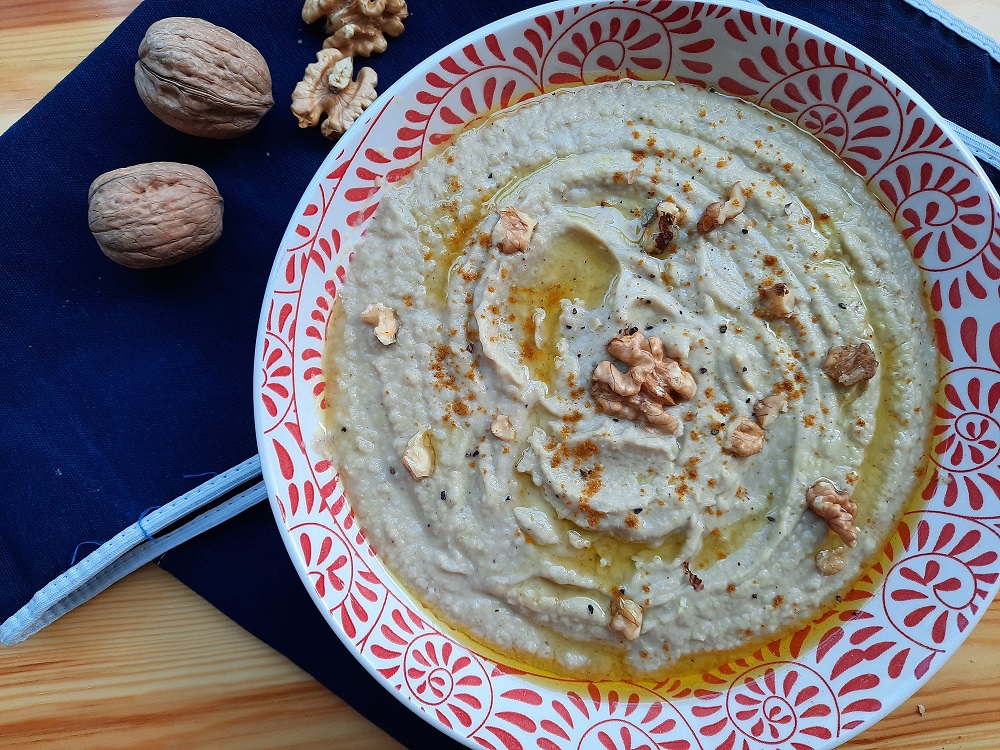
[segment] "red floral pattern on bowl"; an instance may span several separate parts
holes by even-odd
[[[585,4],[559,3],[519,14],[464,38],[428,60],[383,94],[336,147],[312,181],[289,225],[270,279],[258,337],[255,411],[259,446],[273,507],[293,562],[329,624],[376,678],[428,721],[472,748],[654,748],[716,750],[767,748],[816,749],[836,747],[902,702],[958,647],[997,591],[1000,542],[1000,255],[997,198],[978,165],[931,110],[906,85],[860,52],[819,30],[763,9],[677,0],[603,0]],[[486,113],[561,86],[624,78],[680,80],[718,89],[759,103],[813,133],[864,178],[890,211],[923,273],[942,371],[929,457],[932,470],[919,490],[920,504],[906,513],[873,566],[838,606],[787,637],[695,676],[658,683],[610,684],[526,674],[456,641],[391,580],[359,528],[331,465],[309,445],[327,401],[321,365],[326,323],[347,265],[350,242],[363,230],[386,187],[406,175],[427,150]]]

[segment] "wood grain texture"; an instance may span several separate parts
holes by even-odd
[[[0,650],[0,747],[37,750],[63,748],[235,748],[250,750],[276,748],[343,748],[347,750],[396,749],[400,746],[278,653],[264,645],[158,567],[146,566],[19,646]]]
[[[402,747],[284,658],[254,638],[162,570],[149,565],[16,648],[0,648],[0,748],[39,750],[50,748],[203,748],[210,749],[342,748],[346,750],[395,750]],[[994,604],[963,646],[919,692],[883,720],[844,746],[846,750],[996,750],[1000,745],[1000,704],[994,698],[1000,689],[1000,604]],[[138,0],[0,0],[0,132],[4,131],[79,62],[136,6]],[[996,39],[1000,39],[1000,0],[939,0],[939,4]]]
[[[1,0],[0,5],[0,134],[37,102],[101,42],[138,4],[138,0]]]

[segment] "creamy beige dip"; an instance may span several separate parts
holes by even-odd
[[[694,653],[733,649],[803,622],[850,584],[890,531],[920,471],[937,371],[919,274],[889,217],[859,178],[807,133],[752,105],[686,85],[621,83],[567,89],[506,111],[462,134],[385,195],[357,248],[330,332],[328,378],[334,391],[327,442],[350,501],[380,558],[412,594],[456,628],[508,655],[592,675],[650,674]],[[676,432],[600,412],[591,395],[593,374],[612,338],[631,332],[662,339],[666,353],[695,378],[697,395],[666,410],[680,422]],[[859,538],[840,574],[821,575],[814,556],[843,544],[806,505],[805,490],[822,478],[853,495]],[[770,394],[784,394],[788,406],[767,429],[763,451],[744,457],[724,450],[727,428]],[[838,384],[821,370],[829,347],[868,341],[880,362],[875,378],[850,388]],[[661,200],[673,201],[682,217],[671,249],[655,258],[640,247],[644,228]],[[537,223],[525,252],[500,253],[491,234],[504,207],[514,207]],[[746,197],[744,212],[704,235],[695,229],[708,204],[721,200],[738,180]],[[790,318],[764,319],[755,312],[761,285],[786,284],[796,299]],[[641,608],[641,630],[633,641],[612,627],[613,601],[625,596]],[[400,326],[394,343],[382,344],[362,315],[374,303],[393,310]],[[415,480],[402,461],[408,443],[433,454],[431,475]]]

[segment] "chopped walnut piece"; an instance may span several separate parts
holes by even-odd
[[[657,205],[655,212],[645,230],[642,242],[643,249],[648,255],[659,256],[667,252],[674,240],[676,228],[680,218],[680,209],[673,203],[666,200]]]
[[[727,221],[741,214],[746,206],[746,197],[741,183],[737,182],[730,188],[727,202],[715,202],[709,205],[698,222],[697,229],[699,233],[705,234],[720,227]]]
[[[611,614],[610,629],[621,634],[628,640],[635,640],[640,635],[643,618],[643,609],[632,599],[620,595],[613,598],[610,610]]]
[[[491,238],[492,244],[505,254],[512,254],[516,252],[526,252],[532,234],[537,222],[514,207],[505,207],[499,211],[499,220],[493,230]]]
[[[322,49],[317,54],[317,62],[307,65],[303,80],[296,84],[292,94],[292,111],[298,119],[300,128],[316,126],[322,117],[327,116],[321,126],[321,133],[328,138],[334,138],[344,133],[376,98],[377,75],[373,69],[365,67],[358,71],[357,81],[352,81],[353,60],[335,49]]]
[[[783,394],[772,394],[756,402],[753,409],[754,416],[758,424],[765,429],[769,428],[777,418],[778,413],[783,413],[787,411],[787,397]]]
[[[338,49],[346,56],[369,56],[375,52],[384,52],[388,44],[384,36],[398,37],[404,30],[402,21],[408,17],[408,10],[405,0],[306,0],[302,10],[302,19],[310,24],[322,19],[326,19],[325,33],[332,35],[324,42],[324,47]]]
[[[871,379],[876,373],[878,362],[872,349],[867,343],[862,343],[856,346],[835,346],[830,349],[824,362],[823,369],[828,375],[842,385],[849,386]]]
[[[689,583],[696,592],[702,591],[704,588],[704,584],[701,578],[694,574],[691,570],[688,562],[684,561],[682,565],[684,573],[686,574]]]
[[[813,513],[824,519],[831,530],[839,536],[844,543],[851,547],[857,544],[858,530],[853,524],[857,511],[857,506],[853,501],[849,493],[840,491],[830,482],[826,480],[820,480],[810,487],[806,492],[807,505]]]
[[[608,353],[629,366],[628,372],[622,372],[609,360],[602,361],[595,368],[591,393],[600,410],[612,416],[649,424],[674,432],[679,430],[680,424],[676,417],[666,412],[665,408],[683,400],[689,400],[695,395],[697,387],[692,375],[681,368],[679,363],[665,354],[662,341],[657,337],[646,338],[641,332],[615,337],[607,346]]]
[[[414,479],[419,480],[431,476],[435,468],[436,458],[431,431],[425,428],[417,433],[407,442],[402,459],[404,465]]]
[[[503,414],[498,414],[491,423],[490,429],[493,435],[499,439],[506,442],[512,442],[516,440],[516,433],[511,418]]]
[[[630,185],[634,183],[642,173],[644,166],[644,162],[640,162],[634,169],[629,172],[625,174],[625,179],[626,183]]]
[[[387,346],[395,342],[399,326],[398,319],[394,310],[380,303],[369,304],[361,315],[362,322],[373,326],[375,335],[379,342]]]
[[[845,556],[847,549],[841,546],[834,549],[824,549],[819,551],[815,556],[815,563],[818,570],[822,575],[827,576],[834,575],[841,572],[845,566]]]
[[[731,423],[727,429],[723,444],[724,449],[738,456],[745,457],[756,454],[763,449],[764,441],[764,432],[760,425],[744,416]]]
[[[777,283],[768,287],[758,286],[759,299],[756,311],[759,317],[766,319],[788,318],[792,315],[795,302],[795,297],[787,284]]]

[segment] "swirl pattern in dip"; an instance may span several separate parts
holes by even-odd
[[[917,270],[890,219],[860,179],[807,133],[750,104],[684,85],[625,83],[562,90],[501,113],[462,134],[386,194],[358,245],[330,332],[328,380],[334,390],[327,442],[351,503],[379,556],[415,596],[460,630],[506,654],[594,675],[653,674],[689,654],[734,649],[802,622],[855,579],[907,501],[924,453],[937,366]],[[593,377],[601,361],[626,370],[606,349],[614,338],[662,342],[666,356],[694,378],[696,393],[663,410],[677,425],[654,424],[597,408]],[[822,480],[852,495],[858,544],[848,548],[806,504],[806,490]],[[831,346],[870,344],[880,364],[874,378],[850,387],[838,383],[822,369]],[[781,396],[787,407],[765,428],[763,450],[743,456],[731,449],[733,428],[769,395]],[[668,249],[654,256],[643,250],[643,234],[662,200],[674,205],[680,218]],[[507,253],[497,248],[498,211],[511,208],[536,223],[526,249]],[[719,227],[699,233],[698,219],[739,182],[745,208]],[[795,300],[788,317],[762,314],[760,289],[784,283]],[[399,327],[392,344],[376,339],[370,306],[391,310]],[[825,550],[836,550],[844,569],[820,572],[815,558]],[[426,470],[413,473],[412,457],[415,449]]]

